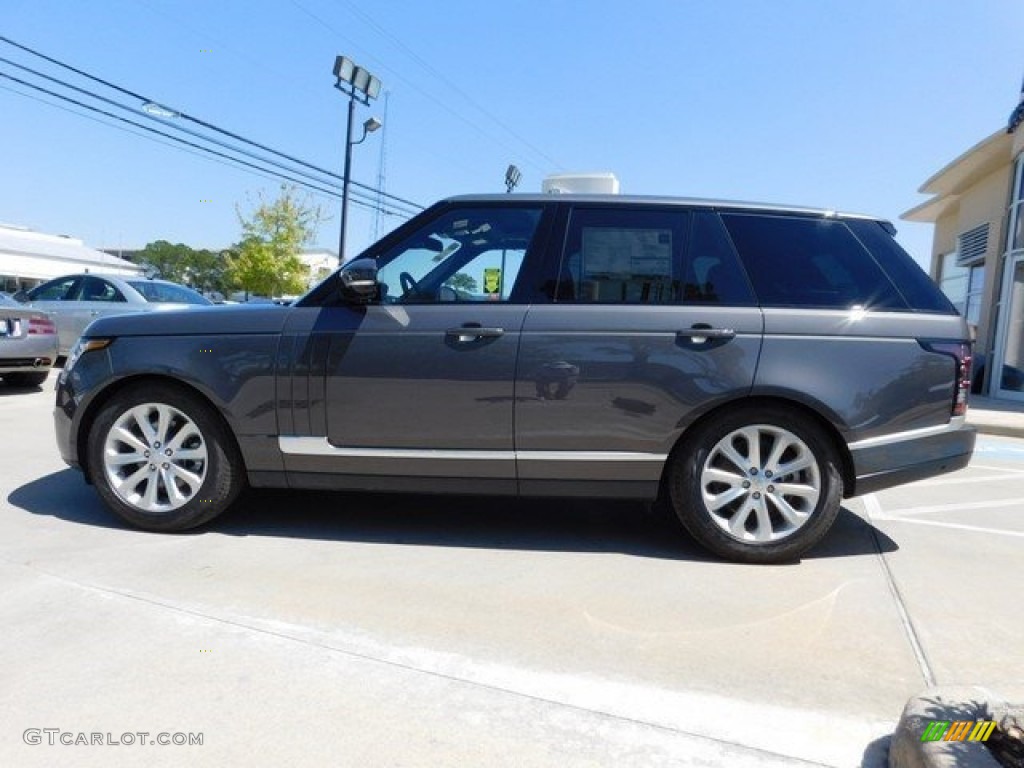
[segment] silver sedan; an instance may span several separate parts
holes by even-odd
[[[0,295],[0,375],[7,386],[30,387],[41,385],[46,379],[50,368],[57,356],[57,336],[55,324],[46,313],[21,305],[5,295]]]
[[[63,276],[44,283],[25,293],[17,294],[16,298],[50,314],[57,323],[59,354],[66,356],[87,326],[96,318],[105,316],[168,309],[179,309],[196,305],[211,305],[210,301],[194,290],[171,282],[140,277],[97,274],[89,273]]]

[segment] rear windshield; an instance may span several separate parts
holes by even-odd
[[[841,220],[829,218],[723,213],[722,218],[741,257],[762,306],[847,309],[858,305],[867,309],[908,310],[908,304],[872,256]]]
[[[130,286],[139,292],[149,303],[175,303],[208,305],[212,303],[196,291],[179,285],[146,281],[128,281]]]

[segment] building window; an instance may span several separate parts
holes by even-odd
[[[952,252],[942,256],[939,284],[943,292],[966,319],[968,323],[975,326],[979,324],[985,277],[985,268],[983,263],[972,266],[962,266],[958,264],[958,252]]]
[[[1010,225],[1008,233],[1008,250],[1015,250],[1024,249],[1024,152],[1017,158],[1010,214]]]

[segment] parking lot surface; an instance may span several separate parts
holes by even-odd
[[[1024,619],[1016,594],[1024,580],[1023,440],[983,436],[969,469],[848,502],[828,538],[798,564],[750,567],[712,560],[665,516],[634,503],[251,491],[226,515],[195,534],[159,535],[127,529],[107,512],[92,489],[60,462],[51,430],[52,380],[40,391],[0,390],[2,450],[0,516],[0,766],[209,765],[494,765],[498,766],[685,765],[883,765],[887,740],[907,699],[930,685],[979,685],[1024,702]],[[162,734],[201,734],[202,744],[149,744]],[[92,735],[103,734],[103,744],[61,744]],[[33,745],[29,729],[49,729]]]

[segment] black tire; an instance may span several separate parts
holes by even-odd
[[[172,532],[195,528],[215,518],[231,505],[245,484],[244,466],[234,441],[220,415],[199,396],[181,387],[167,383],[150,383],[128,387],[104,405],[91,426],[86,444],[91,476],[99,494],[112,511],[132,525],[151,531]],[[154,432],[147,438],[133,414],[135,407]],[[167,414],[166,446],[159,442],[158,435],[162,414]],[[116,425],[133,433],[122,439],[124,429],[112,434]],[[119,460],[107,459],[115,456],[129,459],[118,467]],[[148,458],[138,462],[133,459],[137,454]],[[187,454],[191,457],[201,453],[203,458],[182,458]],[[153,496],[149,497],[150,483],[154,483]]]
[[[17,372],[7,373],[3,375],[4,382],[9,386],[21,388],[38,387],[44,384],[48,377],[49,370],[37,372]]]
[[[823,538],[834,522],[840,508],[843,489],[839,461],[833,442],[814,420],[796,411],[758,406],[742,406],[699,424],[672,455],[667,478],[670,504],[681,523],[698,542],[712,552],[728,560],[747,563],[790,563]],[[774,447],[786,448],[784,453],[769,467]],[[757,438],[756,454],[740,429]],[[810,466],[780,476],[777,471],[806,464]],[[745,462],[742,473],[734,460],[753,457],[761,460]],[[816,496],[808,491],[817,488]]]

